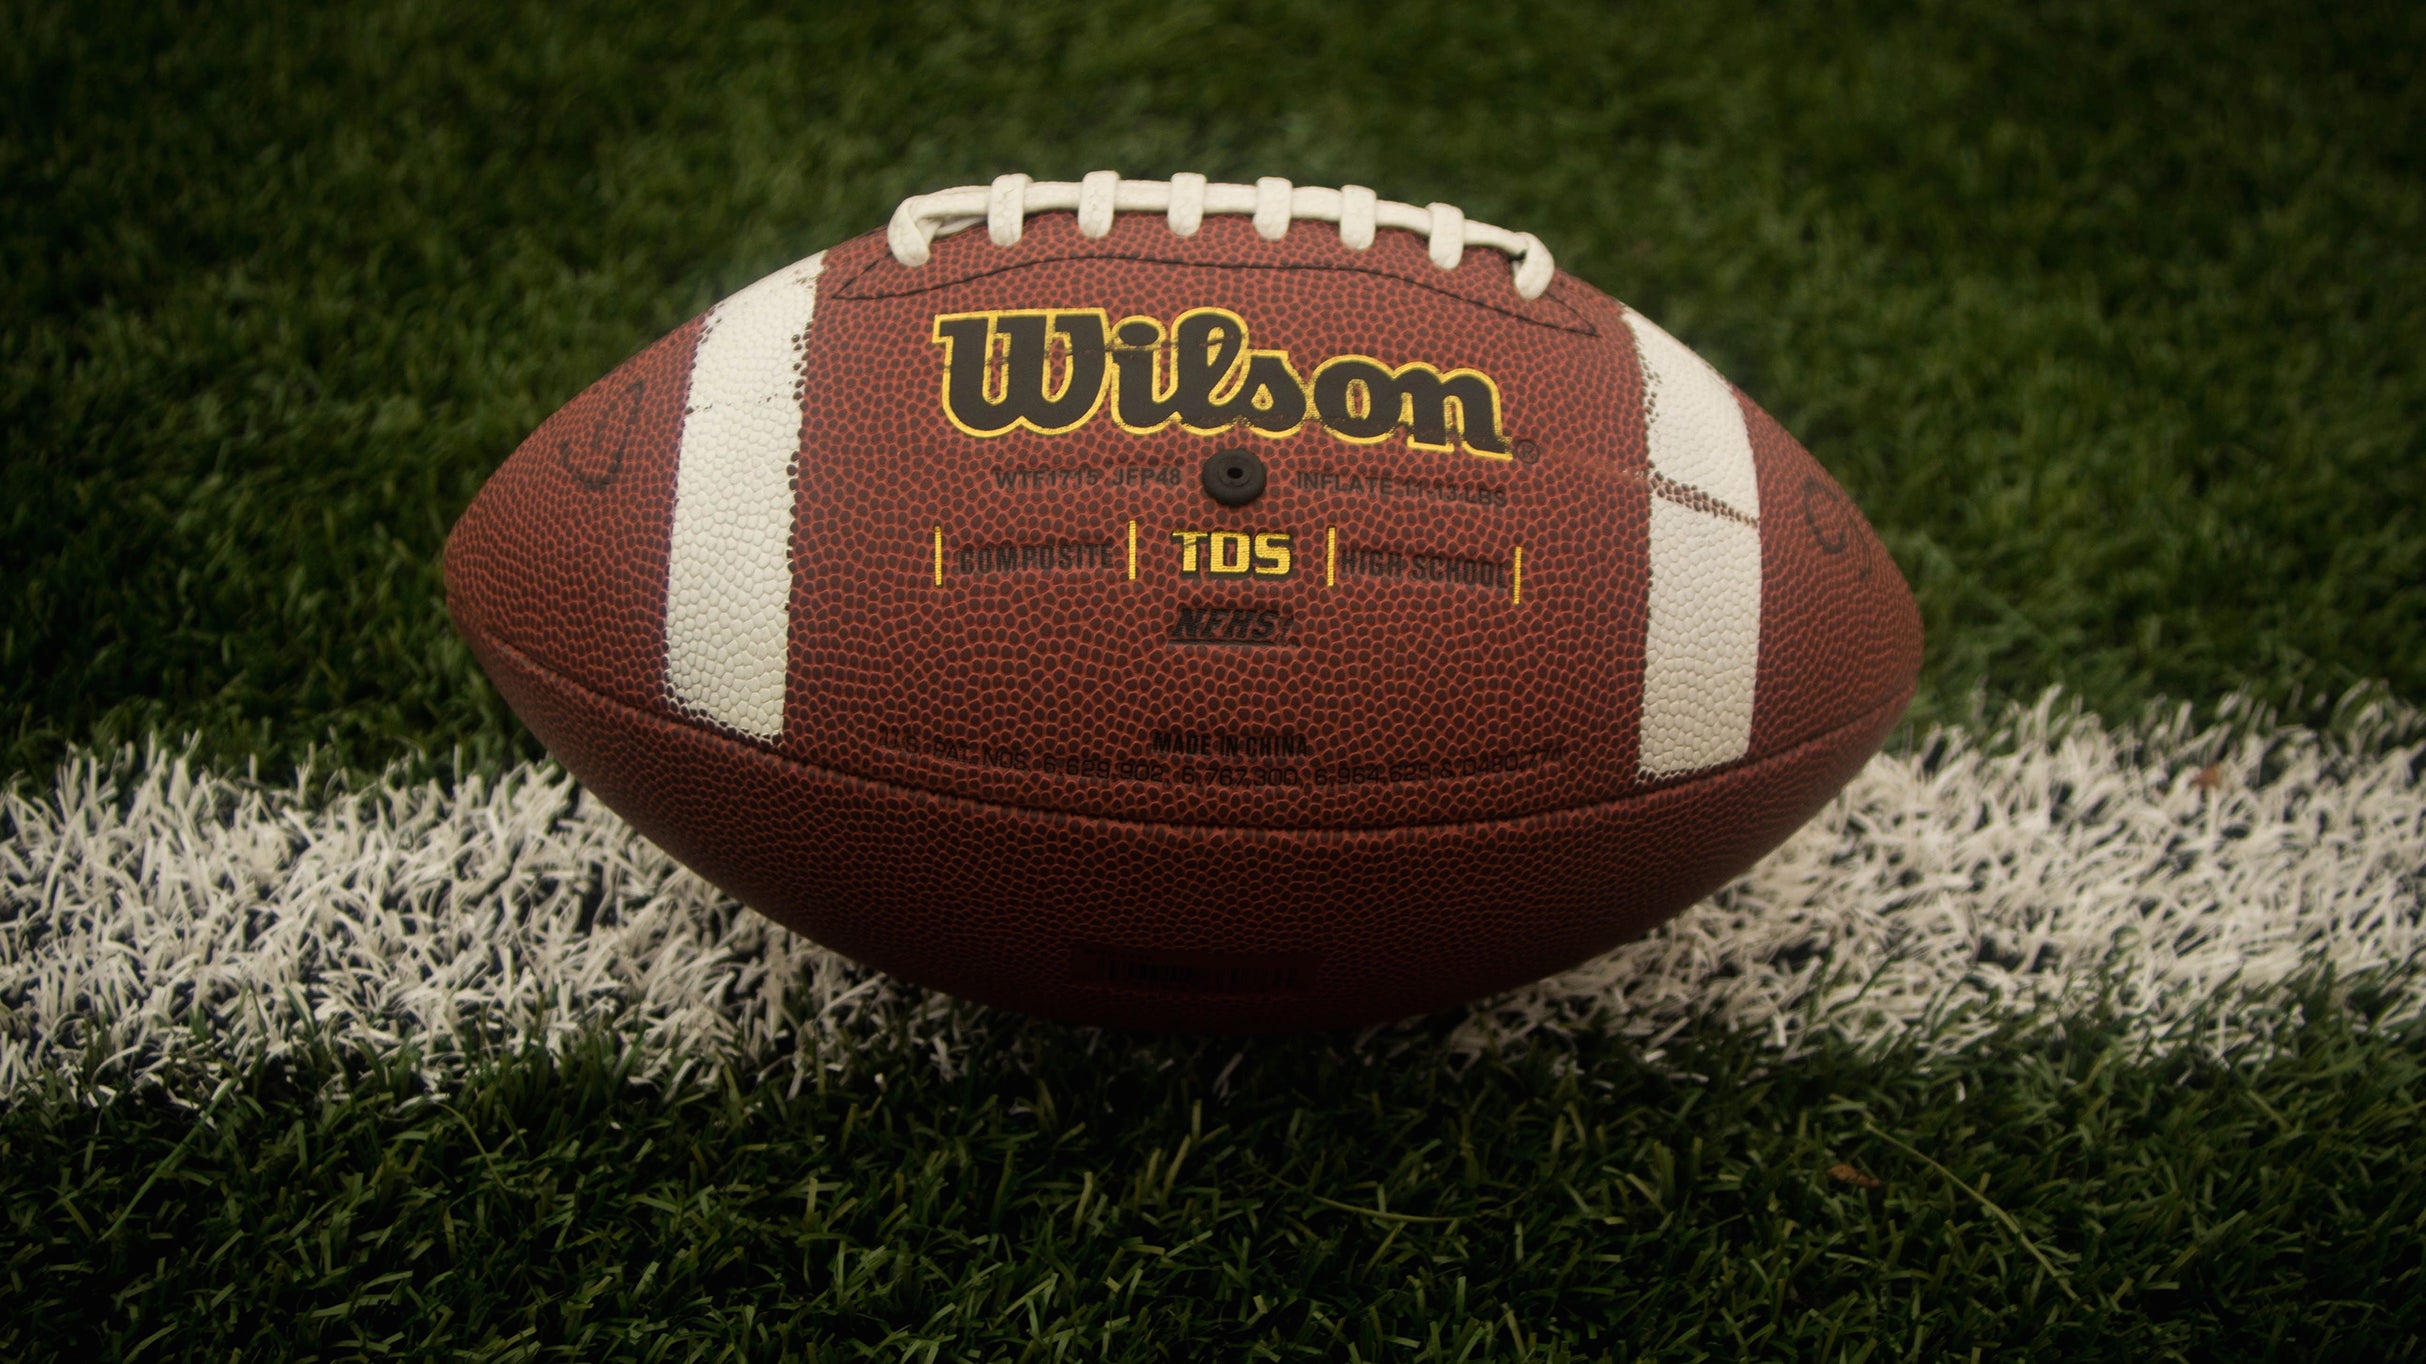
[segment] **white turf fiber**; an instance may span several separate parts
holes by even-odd
[[[640,839],[550,765],[491,781],[278,787],[204,773],[159,749],[75,758],[46,792],[21,781],[0,799],[0,1100],[58,1078],[98,1100],[151,1080],[170,1088],[317,1044],[374,1055],[404,1048],[440,1084],[482,1055],[563,1041],[601,1023],[622,1031],[652,1077],[672,1082],[840,1065],[879,1037],[904,1038],[948,1068],[974,1011],[866,972],[739,909]],[[2071,712],[2053,695],[1972,730],[1944,730],[1872,762],[1836,803],[1739,881],[1646,940],[1474,1010],[1453,1037],[1457,1051],[1536,1044],[1587,1029],[1618,1030],[1652,1052],[1687,1027],[1752,1030],[1789,1055],[1823,1035],[1944,1055],[2006,1024],[2059,1021],[2102,1003],[2119,1011],[2148,1046],[2243,1050],[2285,1023],[2282,986],[2319,967],[2390,988],[2382,1025],[2416,1018],[2426,994],[2412,971],[2426,942],[2426,806],[2418,711],[2384,700],[2349,703],[2330,734],[2277,727],[2229,702],[2204,726],[2185,707],[2122,729]]]

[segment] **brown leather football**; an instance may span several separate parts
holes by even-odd
[[[646,836],[745,904],[853,958],[964,997],[1065,1020],[1187,1030],[1270,1031],[1359,1024],[1448,1005],[1538,978],[1639,935],[1741,871],[1812,815],[1870,755],[1906,707],[1922,654],[1918,613],[1897,568],[1845,494],[1791,436],[1673,337],[1554,265],[1537,239],[1351,188],[1130,181],[1102,172],[1070,185],[1013,177],[907,200],[890,224],[754,283],[636,356],[550,417],[500,468],[452,532],[445,565],[452,618],[503,695],[566,767]]]

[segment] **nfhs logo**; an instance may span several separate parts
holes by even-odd
[[[1285,610],[1266,608],[1184,607],[1177,609],[1168,639],[1175,644],[1248,646],[1278,645],[1290,642],[1294,618]]]
[[[1398,430],[1417,449],[1461,449],[1480,458],[1509,458],[1496,381],[1473,369],[1442,370],[1419,361],[1393,366],[1362,354],[1333,356],[1302,377],[1286,350],[1252,348],[1247,322],[1229,310],[1209,307],[1185,310],[1167,327],[1155,317],[1133,316],[1112,324],[1103,309],[1017,310],[938,315],[930,338],[943,348],[942,404],[947,420],[966,434],[992,438],[1018,429],[1048,436],[1078,430],[1108,405],[1114,422],[1125,431],[1143,435],[1174,427],[1211,436],[1241,426],[1272,438],[1293,434],[1311,418],[1338,440],[1377,443]]]

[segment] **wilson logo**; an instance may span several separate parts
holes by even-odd
[[[1488,375],[1465,367],[1444,371],[1418,360],[1394,366],[1362,354],[1329,357],[1304,374],[1285,350],[1254,348],[1245,319],[1225,309],[1206,307],[1183,311],[1169,325],[1142,315],[1111,322],[1103,309],[990,311],[935,316],[930,339],[943,348],[942,407],[952,425],[971,436],[995,437],[1019,430],[1051,436],[1077,430],[1107,410],[1120,429],[1139,435],[1177,428],[1207,436],[1244,428],[1272,438],[1290,435],[1312,420],[1339,440],[1369,445],[1401,431],[1410,447],[1509,459],[1499,386]]]

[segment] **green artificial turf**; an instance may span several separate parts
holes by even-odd
[[[1927,616],[1926,717],[2060,682],[2123,717],[2154,696],[2318,698],[2371,678],[2415,702],[2426,684],[2426,7],[2154,3],[1855,5],[1053,2],[965,5],[132,5],[15,0],[0,17],[0,772],[39,782],[68,745],[193,732],[207,761],[381,765],[414,749],[490,764],[537,752],[447,628],[436,559],[448,523],[539,419],[656,335],[773,266],[882,223],[900,196],[1015,170],[1355,182],[1541,235],[1568,268],[1645,310],[1739,381],[1841,477],[1893,549]],[[199,1108],[33,1095],[0,1114],[0,1353],[12,1358],[1210,1358],[2407,1359],[2426,1352],[2420,1038],[2371,1034],[2321,996],[2288,1055],[2243,1065],[2122,1059],[2097,1029],[2002,1040],[1948,1065],[1825,1054],[1781,1068],[1753,1042],[1687,1033],[1663,1072],[1606,1043],[1454,1066],[1423,1047],[1368,1065],[1329,1039],[1254,1044],[1222,1093],[1230,1047],[1012,1027],[949,1078],[924,1057],[867,1055],[808,1095],[755,1084],[666,1095],[624,1083],[603,1043],[559,1065],[516,1058],[441,1096],[349,1061],[253,1075]]]
[[[406,743],[488,759],[534,751],[448,631],[436,563],[445,528],[504,454],[546,413],[659,333],[772,266],[882,223],[900,196],[1017,169],[1063,178],[1094,168],[1361,183],[1539,233],[1567,267],[1647,311],[1701,350],[1804,438],[1877,523],[1924,604],[1931,655],[1919,713],[1948,715],[1971,686],[2024,697],[2059,679],[2113,714],[2155,693],[2202,700],[2245,685],[2279,701],[2375,678],[2426,695],[2426,158],[2426,8],[2111,3],[2013,7],[1208,4],[558,5],[141,6],[21,0],[0,31],[0,714],[9,769],[44,768],[66,742],[196,730],[218,760],[285,759],[309,746],[375,769]]]
[[[12,1359],[195,1358],[1122,1360],[1790,1359],[2398,1360],[2426,1352],[2426,1044],[2357,1037],[2349,1014],[2310,998],[2319,1016],[2282,1058],[2253,1068],[2132,1062],[2094,1025],[2061,1039],[2016,1037],[1935,1073],[1826,1052],[1780,1070],[1754,1044],[1722,1044],[1671,1060],[1698,1073],[1657,1072],[1605,1047],[1456,1071],[1426,1045],[1380,1062],[1301,1043],[1154,1045],[1033,1026],[978,1040],[956,1078],[900,1054],[791,1099],[782,1083],[665,1095],[630,1083],[608,1047],[500,1065],[459,1096],[429,1096],[397,1072],[283,1071],[208,1099],[202,1117],[146,1103],[27,1106],[0,1122],[0,1353]]]

